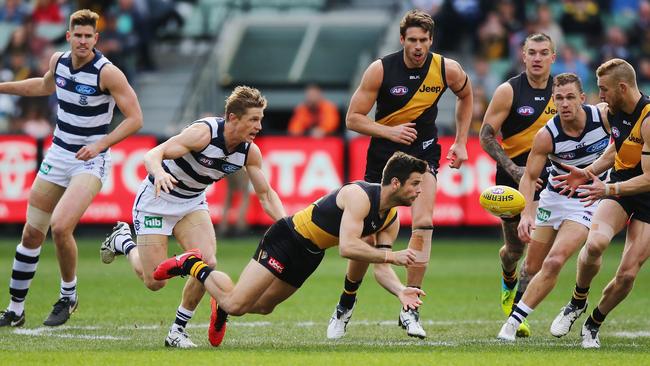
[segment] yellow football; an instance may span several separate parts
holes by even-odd
[[[485,210],[498,217],[505,218],[512,217],[520,213],[525,207],[526,202],[524,196],[516,189],[508,186],[500,185],[487,188],[480,194],[480,204]]]

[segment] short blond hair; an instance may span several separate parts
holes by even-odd
[[[231,113],[232,113],[239,117],[243,116],[249,108],[266,108],[267,104],[267,100],[258,89],[246,86],[237,86],[233,91],[226,99],[225,113],[226,117]]]
[[[523,49],[526,50],[528,47],[529,42],[537,42],[535,43],[544,42],[549,42],[552,53],[556,53],[555,45],[551,37],[544,33],[538,32],[540,33],[533,33],[527,36],[525,40],[523,45]]]
[[[580,78],[576,74],[572,73],[562,73],[555,76],[553,80],[553,88],[554,88],[572,83],[576,85],[580,93],[584,93],[583,92],[582,84]]]
[[[429,33],[429,37],[432,38],[433,34],[434,22],[432,18],[429,14],[425,12],[420,10],[415,9],[407,12],[402,19],[400,23],[400,33],[402,37],[404,37],[407,29],[411,27],[418,27]]]
[[[69,29],[72,30],[76,25],[83,26],[91,26],[96,29],[97,22],[99,18],[98,14],[88,9],[82,9],[77,11],[70,15],[69,25]]]
[[[605,62],[599,66],[596,72],[597,76],[601,77],[605,75],[610,75],[618,82],[624,82],[631,86],[635,88],[637,87],[636,80],[636,73],[634,69],[631,64],[624,60],[619,58],[615,58]]]

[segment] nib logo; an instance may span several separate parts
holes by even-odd
[[[147,228],[162,228],[162,217],[160,216],[145,216],[144,221],[144,227]]]

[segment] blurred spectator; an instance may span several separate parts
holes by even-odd
[[[136,8],[134,0],[118,0],[118,5],[110,12],[116,19],[116,30],[123,36],[125,40],[123,45],[127,48],[137,51],[137,62],[138,70],[143,70],[148,71],[155,70],[155,66],[151,54],[151,31],[147,15],[141,12]]]
[[[476,32],[479,25],[483,23],[486,14],[491,8],[491,2],[484,0],[444,0],[443,4],[440,10],[434,18],[437,33],[434,39],[434,49],[438,51],[458,51],[467,38],[471,39],[472,49],[476,49],[477,43]]]
[[[130,36],[119,31],[117,27],[117,17],[110,13],[104,17],[105,25],[98,42],[96,46],[112,63],[122,70],[131,84],[134,84],[136,71],[135,64],[137,41]]]
[[[294,136],[305,135],[316,137],[321,137],[331,134],[335,134],[338,130],[340,122],[340,116],[336,105],[329,100],[325,99],[319,86],[312,84],[307,86],[305,93],[305,100],[295,108],[288,126],[288,133]]]
[[[35,23],[32,17],[27,17],[24,22],[23,25],[26,41],[29,51],[30,55],[37,58],[43,55],[43,51],[50,47],[53,43],[51,41],[39,35],[36,30],[37,25]],[[52,55],[49,52],[48,56]]]
[[[486,21],[482,24],[478,30],[478,38],[480,42],[480,55],[490,61],[492,61],[508,57],[508,33],[506,28],[502,22],[500,17],[496,12],[492,11],[487,14]]]
[[[64,23],[64,17],[60,8],[59,4],[57,0],[36,0],[32,14],[32,18],[35,23]]]
[[[497,14],[499,14],[501,22],[504,26],[506,28],[507,32],[511,34],[522,30],[524,27],[522,22],[523,18],[519,18],[515,4],[512,0],[501,0],[497,3],[496,10]]]
[[[476,57],[474,61],[473,69],[470,69],[468,72],[472,85],[476,87],[480,87],[485,95],[486,95],[490,98],[496,88],[502,81],[501,76],[490,72],[490,65],[488,61],[481,57]]]
[[[559,50],[558,56],[556,61],[552,66],[552,75],[557,75],[561,73],[574,73],[580,78],[585,89],[589,90],[594,88],[591,83],[593,71],[588,68],[588,63],[579,57],[573,47],[567,44]]]
[[[248,225],[246,216],[250,200],[249,185],[249,179],[243,168],[234,173],[226,175],[226,179],[228,188],[223,208],[221,221],[218,226],[217,235],[227,237],[239,236],[246,235],[248,231]],[[235,195],[239,195],[239,205],[234,227],[230,225],[230,216]]]
[[[564,45],[564,34],[561,28],[554,18],[551,10],[548,4],[544,3],[540,3],[537,9],[536,15],[537,15],[535,26],[535,32],[543,33],[549,36],[553,41],[555,45],[556,49],[561,49]]]
[[[411,3],[412,7],[426,12],[433,17],[439,12],[444,1],[442,0],[412,0]]]
[[[585,37],[592,46],[598,45],[603,34],[603,24],[600,17],[599,8],[598,4],[594,1],[590,0],[564,0],[564,4],[563,13],[560,22],[561,27],[566,35],[577,35]]]
[[[650,0],[641,0],[639,3],[637,18],[629,30],[628,34],[629,44],[631,48],[637,49],[640,55],[650,56]]]
[[[607,38],[606,43],[601,46],[599,51],[598,60],[594,66],[597,67],[604,62],[613,58],[620,58],[625,60],[634,65],[635,63],[633,59],[634,58],[628,47],[627,38],[622,29],[616,26],[612,26],[607,31]]]
[[[645,84],[646,88],[650,83],[650,58],[645,57],[640,59],[637,67],[638,73],[637,77],[640,84]],[[650,93],[650,90],[643,90],[642,88],[641,92],[646,93]]]
[[[30,15],[30,11],[29,7],[20,0],[5,0],[4,4],[0,8],[0,21],[16,24],[22,24],[25,18]]]
[[[19,119],[21,120],[21,132],[37,139],[44,138],[53,132],[53,127],[50,121],[50,112],[48,108],[48,96],[42,96],[27,98],[23,97],[19,99],[20,108],[22,113]]]

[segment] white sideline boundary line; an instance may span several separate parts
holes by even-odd
[[[125,341],[133,338],[127,335],[121,336],[86,334],[73,334],[68,331],[91,331],[104,332],[132,330],[150,331],[154,330],[167,329],[169,325],[155,324],[134,324],[129,326],[82,326],[66,325],[57,327],[18,328],[13,331],[14,334],[38,337],[51,337],[77,339]],[[454,347],[471,344],[504,344],[496,339],[475,338],[462,341],[432,341],[411,339],[391,341],[356,341],[352,339],[347,339],[336,341],[325,340],[321,342],[310,342],[309,345],[335,345],[339,344],[365,346],[393,346],[416,345]],[[318,327],[326,328],[328,322],[322,321],[276,322],[264,321],[234,321],[229,323],[234,327],[263,328],[280,326],[289,327],[301,327],[305,328]],[[472,320],[467,319],[458,321],[444,320],[440,321],[428,320],[422,321],[423,325],[430,326],[470,325],[496,325],[501,324],[502,320]],[[607,334],[612,337],[633,339],[650,337],[650,331],[619,331]],[[355,326],[390,326],[397,327],[395,320],[357,320],[351,323]],[[544,342],[535,342],[535,345],[548,347],[569,348],[577,347],[574,343],[542,341]],[[201,323],[193,324],[189,323],[187,328],[198,329],[207,329],[210,323]],[[611,346],[634,348],[639,348],[638,344],[618,343],[607,343]],[[529,340],[521,340],[520,344],[529,344]],[[243,344],[249,344],[249,341],[237,342]]]

